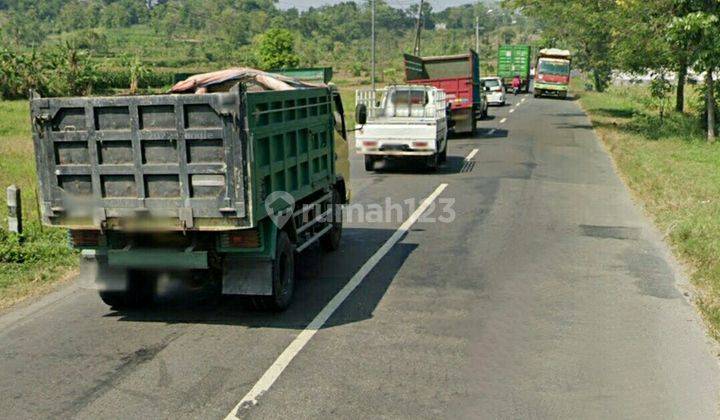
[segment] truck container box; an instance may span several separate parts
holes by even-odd
[[[527,91],[529,85],[532,54],[532,50],[530,46],[526,45],[500,45],[498,52],[497,75],[502,78],[505,85],[509,86],[515,76],[520,76],[523,83],[523,89]]]

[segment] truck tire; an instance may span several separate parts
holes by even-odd
[[[279,312],[285,310],[290,304],[292,300],[295,285],[294,272],[294,260],[295,248],[285,231],[278,231],[276,243],[276,250],[275,257],[272,263],[272,295],[268,296],[252,296],[252,304],[258,309],[268,311]]]
[[[104,303],[114,309],[127,309],[144,307],[152,303],[154,297],[155,279],[142,278],[145,277],[139,272],[129,271],[127,289],[124,291],[99,291],[99,296]]]
[[[332,229],[320,238],[320,245],[323,250],[327,252],[335,251],[339,248],[342,232],[343,215],[340,201],[340,196],[337,190],[333,190],[331,202],[330,204],[332,207],[330,223],[333,225]]]
[[[364,159],[365,165],[365,170],[369,172],[374,171],[375,160],[376,159],[370,156],[366,155],[365,155]]]
[[[470,125],[471,123],[471,128],[470,132],[471,136],[474,136],[476,134],[477,130],[477,119],[474,111],[471,116],[471,120]]]
[[[440,152],[439,158],[439,162],[441,163],[445,163],[447,160],[447,145],[446,143],[445,148],[442,152]]]

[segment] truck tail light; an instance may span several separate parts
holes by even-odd
[[[376,147],[377,145],[377,141],[363,141],[363,146],[368,147]]]
[[[259,232],[254,229],[250,230],[243,230],[233,231],[226,234],[227,241],[224,245],[228,247],[237,248],[260,248],[260,239]]]
[[[100,245],[101,232],[98,230],[71,230],[70,233],[71,240],[74,247],[91,247]]]
[[[428,146],[428,142],[424,141],[417,141],[412,143],[415,148],[424,148]]]

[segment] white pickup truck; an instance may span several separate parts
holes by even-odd
[[[377,90],[363,89],[356,91],[356,113],[364,116],[357,119],[361,126],[355,133],[356,152],[365,156],[365,169],[373,172],[376,162],[385,159],[413,159],[422,160],[430,170],[436,170],[440,163],[446,161],[447,151],[447,134],[448,130],[447,103],[444,91],[431,86],[407,85],[396,85]]]

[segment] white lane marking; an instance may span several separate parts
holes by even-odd
[[[288,346],[251,389],[226,417],[225,420],[236,420],[239,409],[255,406],[262,395],[267,392],[294,358],[312,338],[331,316],[379,262],[423,214],[439,195],[444,191],[448,184],[444,183],[438,186],[432,194],[427,197],[415,211],[381,247],[363,265],[350,280],[316,316],[308,325]]]
[[[521,104],[522,103],[526,101],[526,98],[522,98],[521,100]]]
[[[473,157],[477,154],[478,150],[479,149],[473,149],[467,156],[465,159],[466,162],[472,160]]]
[[[495,133],[496,129],[495,128],[491,129],[488,133],[488,135],[493,135]]]
[[[507,118],[502,118],[504,119],[501,119],[499,123],[502,124],[505,122],[506,122]]]
[[[513,109],[511,109],[510,108],[509,113],[513,113],[515,111],[514,107]]]

